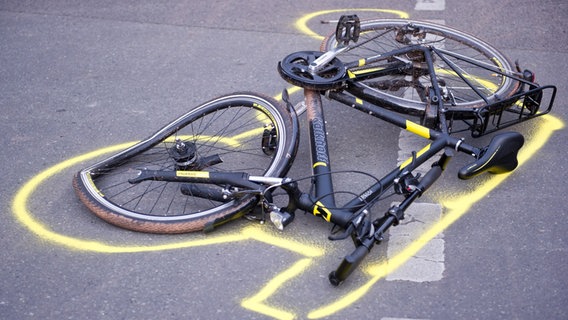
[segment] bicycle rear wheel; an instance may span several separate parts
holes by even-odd
[[[76,174],[73,180],[74,189],[82,202],[99,217],[115,225],[132,230],[155,233],[180,233],[207,229],[240,216],[253,208],[258,203],[258,195],[249,194],[233,199],[223,198],[223,186],[162,181],[146,181],[133,184],[128,180],[136,177],[141,168],[152,170],[191,170],[245,172],[251,175],[283,176],[289,168],[296,149],[292,118],[283,105],[271,98],[257,94],[244,92],[223,96],[202,104],[169,124],[145,140]]]
[[[361,21],[361,30],[358,42],[350,45],[351,49],[339,55],[340,60],[347,64],[351,61],[382,55],[394,50],[410,46],[433,47],[440,49],[442,56],[434,54],[433,61],[438,84],[442,91],[444,106],[448,109],[472,110],[513,95],[520,83],[506,75],[513,75],[513,68],[508,59],[496,49],[476,37],[452,28],[428,22],[412,21],[396,19]],[[432,80],[427,69],[423,54],[418,50],[359,67],[349,68],[354,73],[380,68],[393,61],[411,61],[413,69],[398,73],[394,72],[382,77],[358,82],[364,86],[366,94],[371,94],[378,101],[399,112],[416,115],[423,115],[427,107],[429,94],[428,90],[432,85]],[[321,45],[321,51],[327,51],[338,46],[334,33],[325,39]],[[452,66],[442,59],[449,59]],[[505,74],[495,73],[495,69]]]

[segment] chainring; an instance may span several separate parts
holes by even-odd
[[[283,79],[292,84],[306,89],[322,91],[334,89],[337,89],[343,86],[346,74],[346,69],[342,62],[336,58],[332,60],[319,71],[315,73],[310,72],[309,67],[311,63],[324,54],[324,52],[314,51],[303,51],[293,53],[285,57],[278,65],[278,71]]]

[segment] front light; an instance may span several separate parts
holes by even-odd
[[[270,212],[270,218],[271,222],[275,225],[277,229],[282,230],[289,224],[291,223],[293,219],[293,215],[290,214],[286,212],[282,212],[277,210],[274,210]]]

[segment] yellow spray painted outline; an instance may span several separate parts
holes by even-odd
[[[257,226],[246,227],[237,232],[214,237],[209,236],[205,239],[146,246],[111,245],[103,242],[79,239],[59,234],[47,228],[33,217],[27,208],[27,202],[38,187],[46,180],[72,166],[103,154],[120,151],[134,144],[126,143],[98,150],[67,160],[45,170],[28,181],[16,194],[12,203],[12,210],[17,220],[42,239],[76,250],[84,250],[105,253],[117,253],[158,251],[255,240],[298,253],[304,257],[266,283],[258,293],[241,301],[241,307],[278,319],[295,319],[296,314],[270,306],[264,303],[267,299],[275,294],[285,283],[301,274],[312,265],[314,258],[324,255],[324,250],[270,234]],[[308,313],[308,318],[315,319],[331,315],[351,305],[366,295],[375,283],[398,268],[425,246],[428,242],[467,212],[472,205],[481,199],[508,178],[508,174],[492,177],[474,192],[450,199],[441,199],[440,203],[448,210],[442,219],[389,261],[366,266],[365,271],[372,277],[367,283],[329,304]],[[541,117],[543,121],[534,137],[539,137],[528,142],[519,154],[519,167],[524,163],[546,143],[555,130],[565,127],[561,120],[549,115]],[[299,29],[320,40],[322,37],[312,32],[306,25],[307,21],[322,14],[345,11],[372,11],[396,13],[402,18],[409,17],[406,13],[394,10],[370,9],[355,9],[351,10],[335,10],[321,11],[305,16],[296,23]],[[289,90],[295,92],[300,89],[295,87]]]

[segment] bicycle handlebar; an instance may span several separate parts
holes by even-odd
[[[375,242],[374,238],[367,238],[363,244],[358,245],[354,251],[350,254],[344,257],[342,262],[337,269],[329,274],[329,280],[332,285],[337,286],[343,282],[358,266],[363,260],[373,247]]]
[[[514,170],[518,164],[517,156],[518,152],[524,143],[524,137],[520,134],[516,132],[507,132],[495,136],[490,142],[488,146],[480,150],[464,143],[455,144],[455,148],[462,152],[472,153],[478,157],[476,161],[463,167],[458,174],[459,178],[464,179],[468,179],[478,175],[484,172],[496,173],[505,173]],[[363,260],[373,247],[376,241],[380,241],[383,233],[393,225],[397,224],[399,219],[403,219],[403,215],[399,215],[411,203],[432,185],[441,175],[447,163],[447,158],[444,153],[440,158],[424,176],[420,181],[413,192],[407,196],[398,209],[398,211],[389,212],[381,222],[377,225],[379,228],[373,236],[364,238],[361,242],[355,244],[358,245],[351,254],[345,256],[338,268],[330,273],[328,278],[332,285],[337,286],[343,282]],[[453,142],[446,142],[452,146]]]
[[[420,181],[418,185],[418,187],[422,193],[431,187],[434,183],[441,175],[443,171],[443,170],[442,166],[438,164],[439,165],[434,165],[424,176]]]

